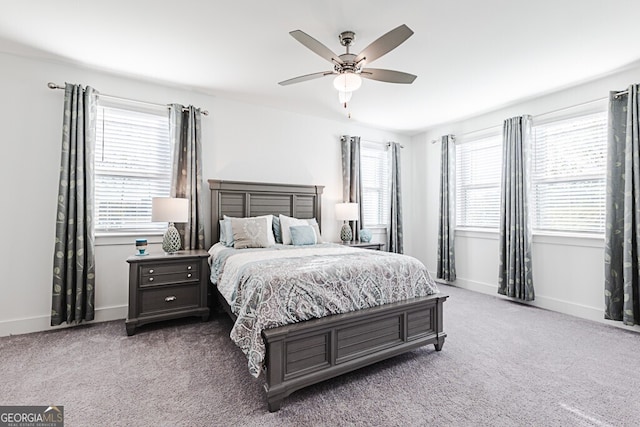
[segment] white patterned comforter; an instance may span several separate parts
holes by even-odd
[[[231,338],[247,356],[249,369],[253,377],[258,377],[262,369],[265,353],[265,347],[261,334],[263,330],[298,322],[428,295],[438,292],[436,285],[421,262],[409,256],[347,247],[335,244],[324,244],[304,247],[279,245],[265,249],[232,249],[218,243],[210,249],[211,279],[230,306],[237,319],[230,334]]]

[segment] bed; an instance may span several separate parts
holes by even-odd
[[[263,357],[258,360],[263,369],[268,408],[272,412],[280,409],[283,400],[293,392],[305,387],[426,345],[433,344],[438,352],[442,349],[446,336],[443,330],[443,304],[447,297],[439,292],[429,295],[410,298],[357,310],[260,330]],[[211,223],[212,243],[217,243],[220,235],[220,221],[224,216],[240,218],[279,214],[302,219],[315,218],[320,225],[323,186],[256,183],[232,181],[208,180],[211,193]],[[223,296],[218,287],[212,285],[212,291],[219,303],[235,322],[242,319],[242,314],[232,308],[228,301],[229,295]],[[364,256],[365,249],[351,249],[362,253],[353,256]]]

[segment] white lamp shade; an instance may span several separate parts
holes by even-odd
[[[152,222],[162,222],[183,223],[188,222],[189,199],[184,198],[157,197],[152,199]]]
[[[359,220],[359,208],[358,203],[336,203],[336,219],[340,221],[346,221]]]
[[[338,75],[334,80],[334,86],[338,91],[345,92],[352,92],[360,88],[362,81],[361,77],[357,74],[350,72],[346,72]]]

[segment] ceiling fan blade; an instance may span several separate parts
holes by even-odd
[[[410,84],[418,77],[408,73],[384,69],[366,68],[361,71],[361,77],[369,79],[374,80],[391,83],[406,84]]]
[[[290,35],[300,42],[302,44],[323,58],[332,63],[342,64],[343,62],[337,54],[336,54],[323,44],[317,40],[300,30],[295,30],[290,32]]]
[[[366,59],[366,64],[370,63],[397,47],[409,38],[414,32],[407,26],[403,24],[380,37],[369,45],[358,54],[354,61],[356,63],[360,62],[362,59]]]
[[[297,83],[318,78],[333,74],[335,74],[331,71],[327,71],[323,72],[319,72],[300,76],[283,81],[279,82],[278,84],[283,86]]]

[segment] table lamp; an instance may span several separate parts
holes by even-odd
[[[344,222],[341,231],[340,236],[341,240],[345,243],[351,241],[353,238],[353,234],[350,226],[347,221],[354,221],[359,220],[359,207],[358,203],[337,203],[335,208],[336,210],[336,219]]]
[[[163,237],[162,247],[165,252],[169,254],[173,254],[181,249],[181,239],[178,230],[175,228],[174,223],[183,223],[188,222],[189,200],[185,198],[157,197],[152,199],[152,222],[169,222],[168,228]]]

